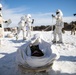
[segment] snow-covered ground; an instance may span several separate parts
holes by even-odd
[[[56,61],[54,63],[51,70],[50,70],[48,74],[51,75],[76,75],[76,35],[71,35],[71,32],[70,31],[66,31],[64,35],[63,33],[63,40],[64,44],[52,44],[58,52],[60,56],[60,58]],[[20,74],[20,73],[17,69],[15,58],[16,58],[16,52],[18,48],[26,42],[27,41],[23,41],[21,37],[21,34],[19,35],[20,37],[18,41],[16,41],[15,37],[11,38],[5,37],[3,40],[3,44],[4,45],[0,46],[0,75],[24,75],[24,74]],[[39,33],[41,33],[45,40],[49,41],[51,44],[52,38],[53,40],[53,35],[51,31],[45,32],[34,31],[33,33],[32,31],[32,34]],[[26,73],[25,75],[35,75],[31,73],[30,73]],[[5,32],[5,35],[7,35],[7,32]],[[40,73],[36,75],[41,75]],[[44,73],[42,74],[44,75]]]

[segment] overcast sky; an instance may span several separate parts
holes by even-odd
[[[64,22],[66,22],[70,23],[72,21],[76,21],[76,16],[73,16],[74,13],[76,13],[76,0],[0,0],[0,2],[3,6],[3,11],[2,9],[3,17],[6,21],[7,20],[10,18],[12,20],[12,24],[9,26],[19,26],[17,25],[20,20],[20,17],[27,14],[31,14],[33,19],[35,19],[35,23],[33,24],[34,26],[37,25],[50,25],[55,24],[55,20],[54,18],[52,22],[52,19],[51,14],[55,14],[55,13],[57,9],[61,9],[63,13],[63,18]]]

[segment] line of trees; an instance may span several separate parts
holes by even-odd
[[[48,31],[52,30],[52,26],[50,25],[46,25],[48,26],[40,25],[42,26],[37,26],[33,27],[33,30],[36,31],[37,30],[38,31],[42,31],[43,30]],[[68,24],[67,22],[64,22],[64,30],[69,31],[72,29],[73,24],[75,24],[76,26],[76,21],[72,21],[72,22]],[[53,30],[55,28],[54,24],[53,26]]]
[[[45,25],[47,26],[44,25],[40,25],[42,26],[37,26],[33,27],[33,31],[43,31],[41,30],[47,31],[51,31],[52,30],[52,26],[50,25]],[[72,21],[72,22],[68,24],[67,22],[64,22],[64,28],[63,29],[67,31],[69,31],[73,28],[72,27],[74,23],[76,26],[76,21]],[[4,28],[5,31],[11,31],[11,28]],[[55,28],[54,24],[53,26],[53,30]]]

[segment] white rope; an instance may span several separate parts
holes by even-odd
[[[46,28],[41,31],[46,31],[49,27],[50,29],[50,26]]]
[[[53,40],[53,24],[52,27],[51,37]],[[53,23],[53,16],[52,18],[52,25]]]
[[[51,26],[49,26],[44,29],[41,31],[46,31],[47,29],[51,27]],[[52,17],[52,25],[53,24],[53,18]],[[52,29],[51,29],[53,32],[53,25],[52,26]]]

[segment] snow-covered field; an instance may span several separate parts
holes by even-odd
[[[54,63],[51,70],[50,69],[48,74],[51,75],[76,75],[76,35],[71,35],[71,32],[70,31],[66,31],[64,35],[63,33],[63,40],[64,44],[52,44],[58,52],[60,56],[60,58],[56,61]],[[16,52],[18,48],[26,42],[27,41],[23,41],[21,37],[21,34],[19,35],[20,37],[18,41],[16,41],[15,37],[11,38],[5,37],[3,40],[3,44],[4,45],[0,46],[0,75],[24,75],[24,74],[20,74],[20,73],[17,69],[15,58],[16,58]],[[33,33],[31,34],[40,33],[43,35],[44,39],[50,42],[50,44],[53,38],[53,35],[51,31],[45,32],[33,31],[35,32],[31,32]],[[25,75],[35,75],[31,73],[30,73],[26,73]],[[8,32],[5,32],[5,34],[6,36]],[[41,75],[41,73],[40,73],[36,75]],[[42,74],[44,75],[44,73]]]

